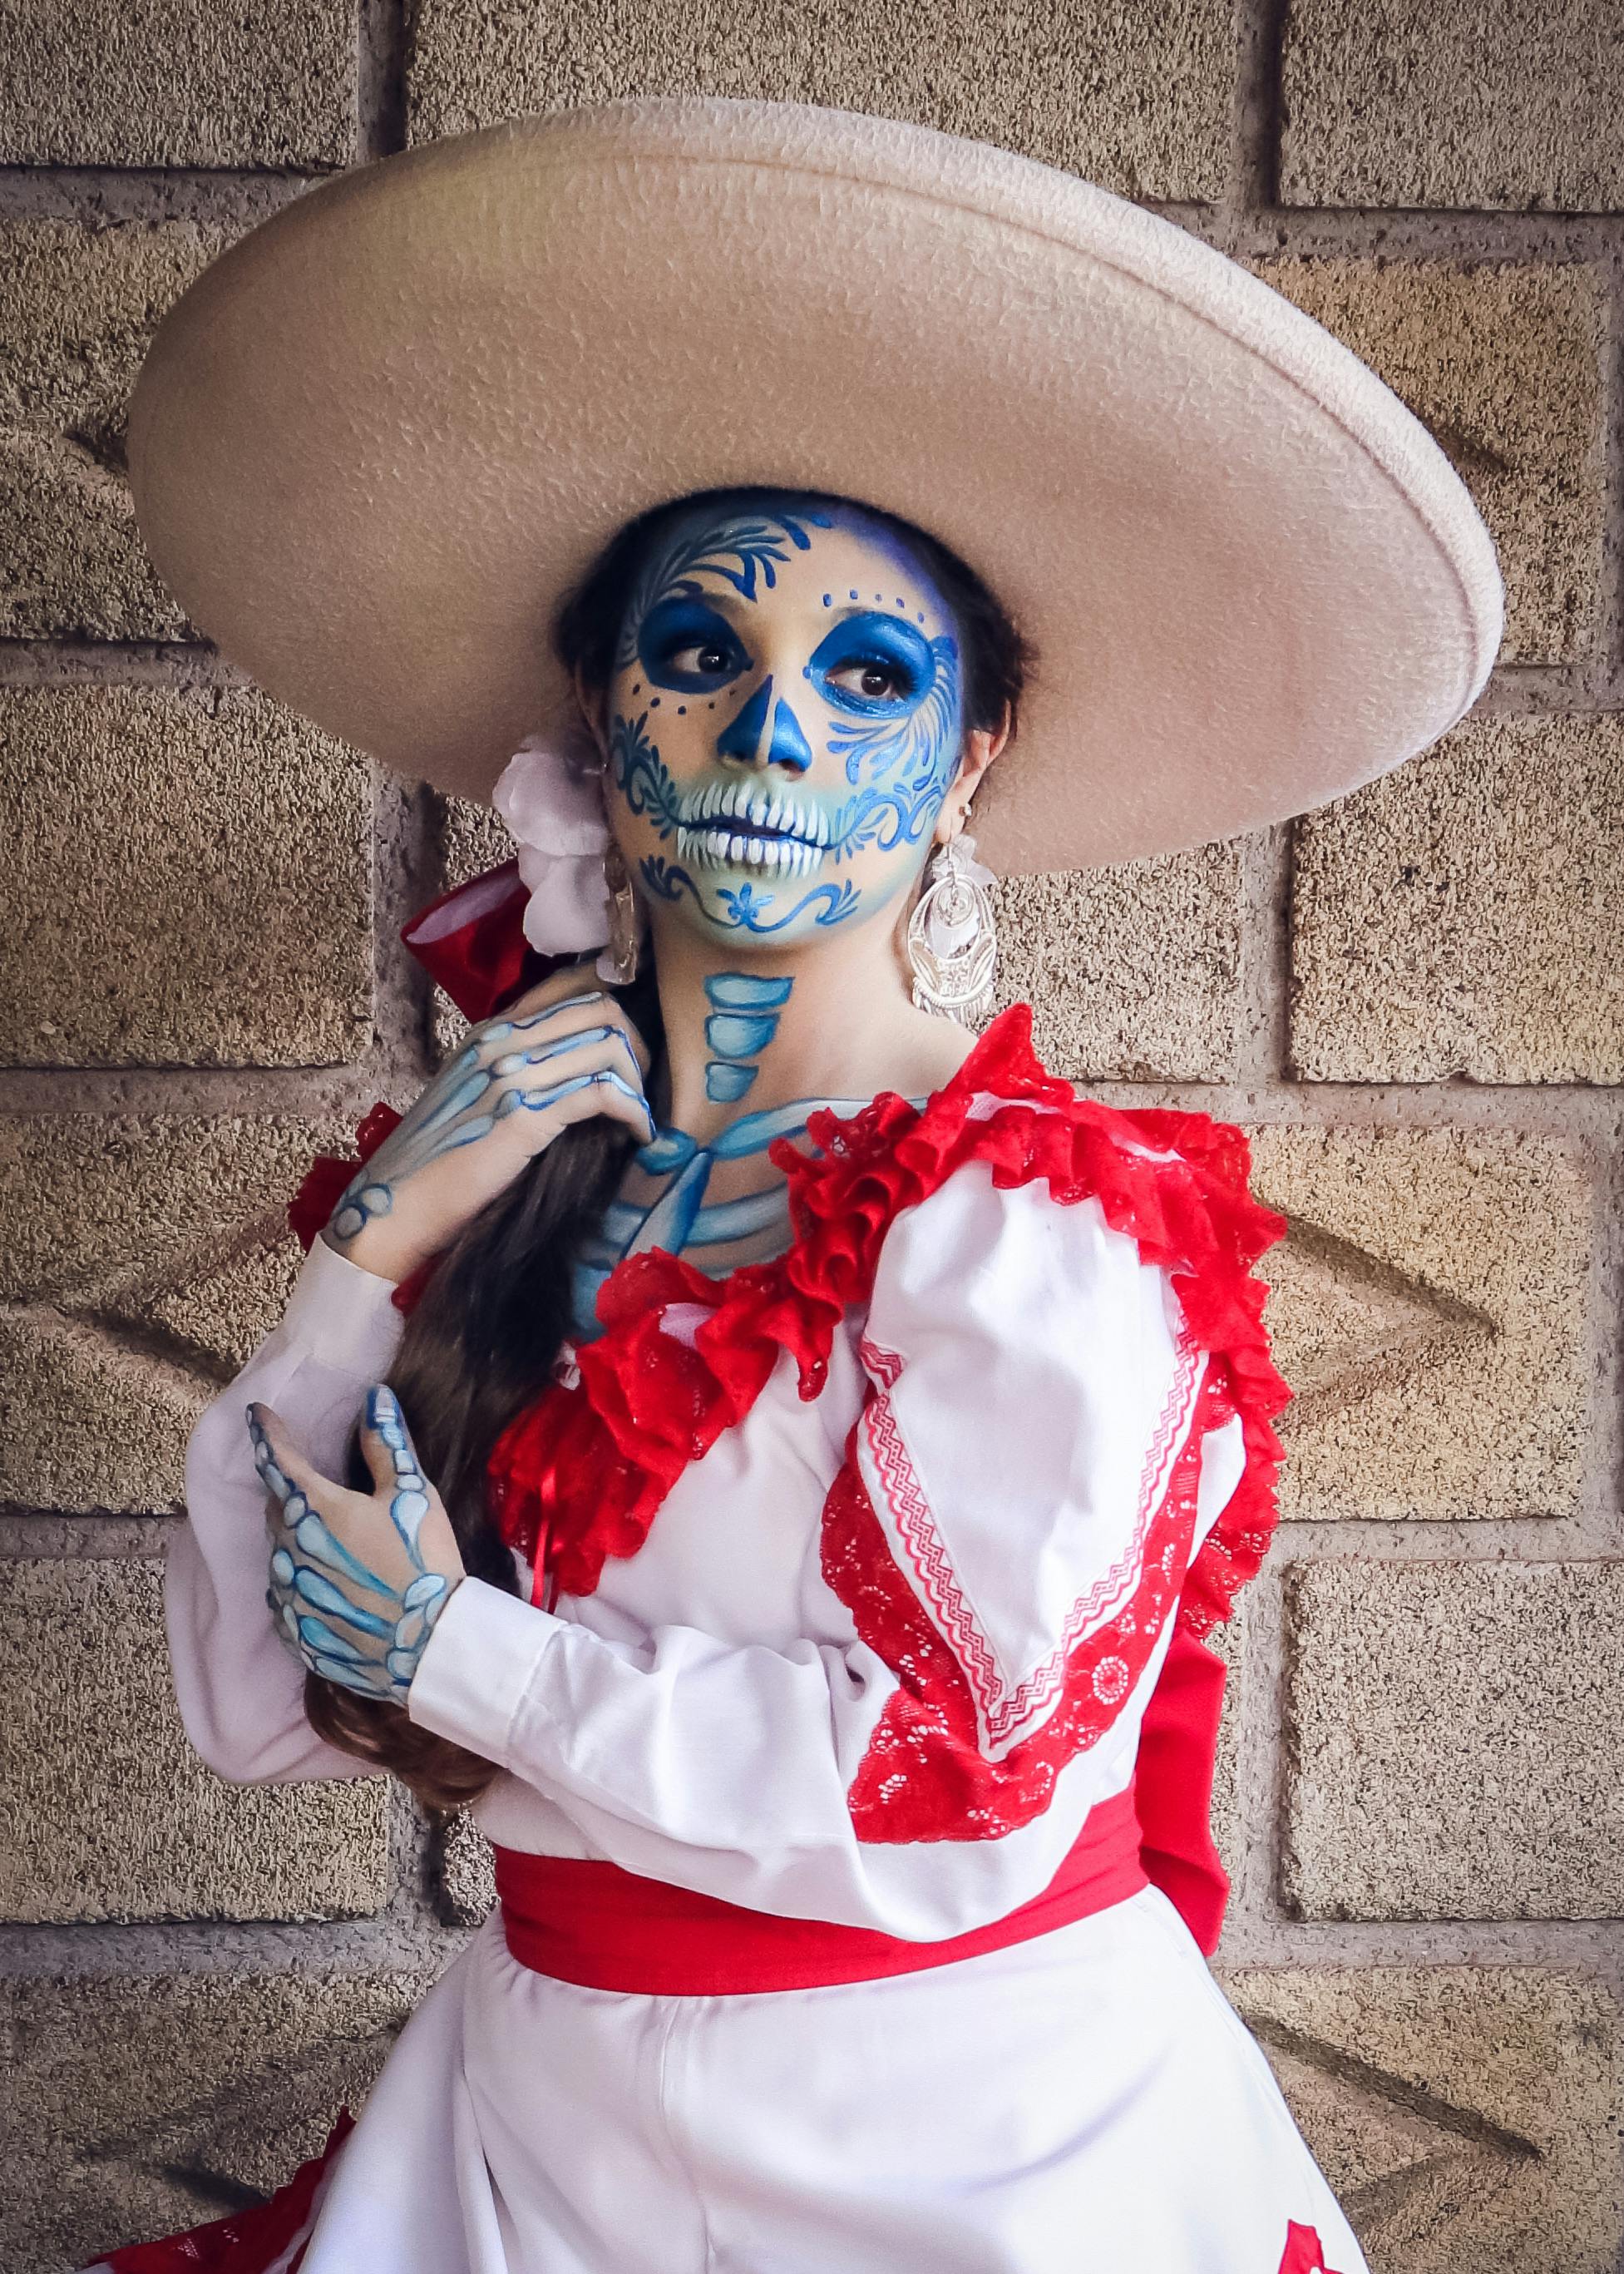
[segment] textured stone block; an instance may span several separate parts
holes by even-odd
[[[1070,1078],[1223,1080],[1235,1074],[1242,1013],[1239,966],[1243,896],[1237,847],[1232,842],[1085,873],[1027,876],[1002,882],[995,897],[999,935],[998,1005],[1025,998],[1034,1005],[1034,1041],[1047,1065]]]
[[[0,1255],[0,1500],[52,1509],[125,1511],[179,1510],[184,1441],[198,1412],[281,1316],[301,1257],[284,1209],[315,1151],[343,1148],[341,1125],[250,1118],[122,1118],[86,1115],[0,1116],[0,1215],[10,1229]]]
[[[441,1916],[449,1925],[477,1926],[493,1908],[496,1899],[493,1857],[490,1843],[465,1811],[449,1811],[441,1820],[437,1834],[434,1874],[436,1901]]]
[[[1024,0],[989,13],[973,8],[852,10],[835,0],[767,0],[743,21],[723,0],[658,0],[634,11],[597,0],[559,10],[535,0],[426,0],[413,11],[409,70],[410,139],[418,142],[515,114],[628,95],[689,93],[815,102],[906,119],[1000,143],[1134,196],[1214,200],[1225,186],[1229,155],[1233,31],[1229,10],[1212,0],[1113,0],[1109,5],[1064,11]]]
[[[1622,2227],[1616,2139],[1621,2114],[1617,2007],[1598,1984],[1534,1966],[1250,1969],[1225,1972],[1222,1987],[1262,2043],[1307,2140],[1369,2255],[1373,2274],[1613,2274]]]
[[[1616,1768],[1624,1730],[1624,1563],[1377,1563],[1335,1561],[1295,1568],[1289,1576],[1288,1717],[1291,1759],[1282,1863],[1283,1894],[1297,1915],[1314,1918],[1487,1919],[1615,1917],[1624,1911],[1624,1801]]]
[[[22,1921],[184,1918],[291,1919],[357,1916],[377,1910],[387,1899],[387,1781],[373,1777],[282,1786],[232,1787],[212,1774],[192,1751],[174,1702],[162,1620],[161,1562],[41,1561],[6,1563],[0,1590],[0,1917]]]
[[[0,2128],[9,2142],[4,2240],[6,2274],[60,2274],[111,2247],[219,2217],[274,2190],[320,2147],[341,2105],[357,2109],[424,1982],[418,1975],[303,1974],[282,1969],[171,1978],[32,1979],[0,1985]]]
[[[144,0],[138,10],[112,0],[76,0],[71,7],[26,0],[3,13],[6,72],[0,78],[0,161],[36,164],[106,164],[117,166],[288,167],[347,163],[357,153],[357,32],[351,0],[279,0],[275,9],[218,7],[207,0]]]
[[[98,230],[50,221],[0,223],[0,262],[8,282],[0,301],[0,629],[13,638],[72,634],[109,639],[198,636],[150,566],[137,529],[124,471],[126,402],[152,333],[167,308],[226,241],[225,233],[187,223],[130,223]]]
[[[1276,1127],[1254,1135],[1255,1190],[1290,1220],[1288,1238],[1267,1253],[1261,1267],[1274,1291],[1267,1314],[1279,1367],[1297,1394],[1282,1425],[1289,1452],[1282,1481],[1282,1512],[1293,1517],[1402,1519],[1570,1514],[1580,1505],[1590,1405],[1587,1317],[1592,1200],[1587,1183],[1560,1146],[1495,1133],[1393,1130],[1327,1132]]]
[[[1305,1080],[1427,1081],[1460,1074],[1482,1082],[1624,1081],[1624,960],[1618,955],[1619,909],[1624,892],[1624,732],[1617,717],[1522,717],[1471,719],[1425,755],[1297,825],[1294,877],[1290,1049],[1295,1071]]]
[[[1471,491],[1493,537],[1507,584],[1507,622],[1500,662],[1563,662],[1590,652],[1598,598],[1605,478],[1600,457],[1602,296],[1598,277],[1576,265],[1469,267],[1442,262],[1327,260],[1257,263],[1257,274],[1340,337],[1379,373],[1439,440]]]
[[[0,771],[9,793],[9,983],[0,999],[0,1062],[31,1065],[331,1065],[358,1056],[372,1037],[371,861],[372,772],[365,762],[254,691],[200,697],[155,688],[79,686],[0,691]]]
[[[1287,204],[1611,211],[1624,204],[1624,140],[1618,104],[1620,23],[1613,0],[1577,0],[1559,7],[1545,0],[1480,0],[1473,6],[1439,7],[1420,0],[1369,0],[1355,10],[1341,0],[1294,0],[1283,20],[1282,195]]]

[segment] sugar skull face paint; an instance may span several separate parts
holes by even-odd
[[[784,947],[882,914],[915,877],[962,751],[962,658],[952,613],[910,549],[860,508],[769,494],[733,508],[700,507],[669,528],[646,560],[622,624],[607,708],[610,825],[646,896],[715,940]]]

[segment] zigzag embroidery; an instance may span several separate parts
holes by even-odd
[[[1067,1659],[1079,1640],[1112,1608],[1141,1568],[1147,1538],[1167,1491],[1173,1465],[1193,1415],[1203,1354],[1182,1323],[1177,1344],[1174,1377],[1147,1449],[1132,1534],[1120,1559],[1079,1598],[1068,1612],[1056,1648],[1016,1687],[1005,1690],[992,1648],[959,1585],[898,1423],[890,1393],[904,1367],[901,1357],[863,1337],[859,1354],[877,1387],[863,1416],[863,1431],[886,1508],[919,1579],[920,1590],[972,1688],[989,1748],[1004,1749],[1021,1728],[1047,1711],[1065,1684]]]

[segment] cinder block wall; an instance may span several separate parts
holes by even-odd
[[[1253,266],[1351,343],[1429,423],[1477,494],[1500,545],[1511,599],[1504,659],[1477,711],[1430,757],[1290,829],[1100,876],[1027,881],[1003,893],[1006,993],[1030,992],[1051,1061],[1109,1099],[1201,1107],[1255,1131],[1259,1188],[1292,1223],[1274,1269],[1278,1351],[1297,1387],[1284,1529],[1237,1634],[1220,1812],[1237,1890],[1222,1968],[1384,2274],[1603,2274],[1618,2264],[1624,1608],[1617,1367],[1624,790],[1618,504],[1624,13],[1617,0],[1082,0],[861,11],[828,0],[656,0],[632,11],[599,0],[297,0],[227,11],[206,0],[21,0],[0,78],[0,733],[7,976],[0,1004],[0,1553],[7,1561],[0,1670],[0,1993],[11,2019],[4,2263],[14,2274],[58,2274],[92,2248],[241,2203],[309,2152],[490,1897],[477,1841],[365,1783],[282,1791],[228,1789],[189,1756],[169,1701],[157,1590],[190,1417],[277,1315],[297,1259],[279,1212],[308,1152],[420,1086],[447,1028],[394,943],[408,910],[501,848],[491,820],[405,791],[244,687],[180,617],[144,561],[121,472],[123,404],[164,305],[218,247],[327,170],[508,114],[593,96],[692,87],[861,106],[992,137],[1139,199]]]

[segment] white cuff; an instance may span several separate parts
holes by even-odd
[[[470,1575],[459,1583],[433,1628],[406,1695],[409,1719],[505,1767],[513,1722],[561,1623],[552,1614]]]
[[[318,1234],[301,1269],[281,1325],[282,1337],[320,1362],[369,1378],[382,1377],[395,1356],[405,1325],[404,1316],[392,1303],[395,1284],[354,1264]]]

